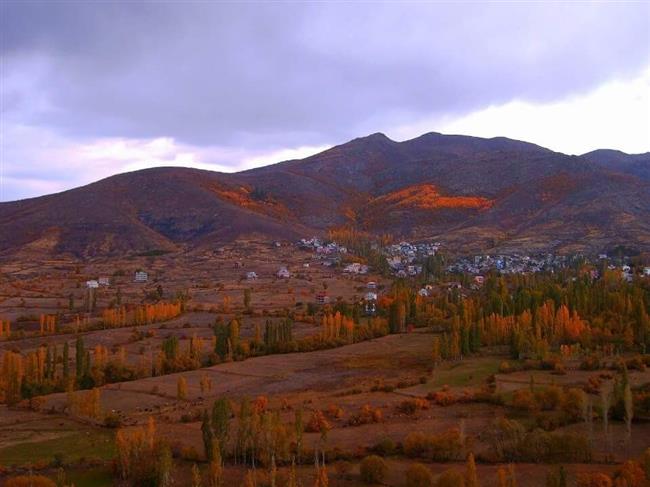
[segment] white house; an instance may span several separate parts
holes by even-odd
[[[650,267],[645,267],[643,270],[643,274],[646,276],[650,276]]]
[[[369,292],[365,294],[365,300],[368,301],[376,301],[377,299],[377,293],[371,292]]]
[[[278,271],[276,275],[278,276],[276,277],[283,279],[290,278],[291,275],[287,268],[283,266]]]
[[[343,270],[343,272],[348,273],[355,273],[355,274],[359,273],[361,268],[361,264],[359,263],[354,263],[347,265]]]
[[[367,284],[367,288],[370,289],[376,289],[377,287],[377,283],[373,281],[369,281]]]
[[[110,279],[107,277],[99,277],[98,282],[99,285],[102,286],[109,286],[110,284]]]
[[[418,295],[422,297],[428,297],[429,295],[429,291],[425,288],[423,288],[418,291]]]
[[[148,280],[148,276],[147,272],[141,271],[137,271],[136,273],[135,271],[134,281],[137,282],[147,282]]]
[[[99,287],[99,282],[96,280],[87,280],[86,283],[87,288],[94,289]]]
[[[246,275],[246,279],[250,281],[252,280],[256,280],[258,277],[256,273],[257,272],[249,271]]]

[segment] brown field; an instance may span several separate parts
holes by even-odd
[[[532,375],[535,385],[583,386],[596,372],[579,371],[576,363],[568,363],[566,376],[543,371],[497,372],[505,356],[489,352],[432,369],[431,352],[433,332],[421,328],[411,333],[392,335],[331,349],[310,352],[269,355],[182,372],[101,386],[101,410],[118,413],[125,428],[145,424],[151,415],[156,421],[160,435],[178,447],[192,447],[203,456],[200,415],[217,398],[226,397],[235,403],[244,397],[268,396],[270,410],[280,410],[283,421],[292,422],[295,409],[304,408],[306,422],[312,412],[334,405],[342,409],[342,416],[330,419],[332,427],[326,438],[326,449],[343,452],[352,465],[346,476],[337,474],[337,460],[330,463],[330,485],[361,485],[357,472],[360,458],[386,437],[400,444],[410,432],[440,433],[458,427],[473,441],[473,450],[479,459],[489,448],[482,435],[498,417],[513,417],[509,407],[485,402],[436,405],[409,415],[398,410],[399,403],[410,398],[422,398],[445,387],[457,394],[480,391],[493,376],[497,392],[505,396],[530,385]],[[3,263],[0,269],[0,317],[17,322],[12,340],[0,341],[0,350],[33,351],[45,343],[60,349],[66,341],[72,348],[78,335],[72,332],[38,336],[38,314],[62,312],[64,322],[81,309],[68,310],[68,297],[71,293],[80,307],[87,279],[110,275],[112,285],[98,290],[97,309],[107,307],[119,287],[124,303],[138,303],[160,284],[166,297],[189,293],[188,311],[172,320],[142,326],[81,331],[87,350],[101,344],[110,350],[125,349],[127,363],[134,366],[160,349],[163,339],[173,335],[179,337],[181,350],[187,350],[191,336],[202,337],[207,344],[213,334],[211,327],[219,315],[227,321],[243,311],[243,289],[252,289],[252,313],[241,316],[241,338],[252,338],[256,326],[284,308],[303,309],[325,285],[330,296],[353,302],[364,294],[366,280],[388,285],[380,276],[346,276],[336,269],[321,266],[310,253],[287,246],[278,248],[252,243],[216,252],[173,254],[108,261],[51,260],[26,264]],[[78,475],[78,485],[110,485],[110,460],[114,455],[113,432],[99,422],[70,414],[66,392],[46,395],[35,408],[0,406],[0,466],[22,469],[29,465],[54,476],[53,459],[68,466],[71,476]],[[591,464],[566,465],[571,477],[581,471],[613,471],[615,463],[643,453],[650,443],[650,423],[635,423],[631,442],[625,442],[625,426],[620,422],[611,423],[612,447],[606,448],[601,424],[593,425],[594,460]],[[553,465],[519,463],[515,465],[520,486],[543,487],[546,474]],[[389,473],[384,485],[403,486],[404,470],[414,461],[400,455],[387,458]],[[382,411],[382,421],[351,427],[347,421],[366,404]],[[301,338],[317,335],[321,326],[308,320],[294,323],[294,336]],[[483,486],[495,486],[497,465],[479,462],[478,469]],[[181,486],[188,481],[190,462],[177,458],[177,480]],[[425,463],[435,475],[453,467],[464,469],[464,463]],[[313,482],[313,467],[308,463],[297,469],[304,486]],[[630,371],[631,383],[638,386],[650,382],[650,372]],[[132,273],[137,269],[147,269],[151,280],[145,284],[132,283]],[[226,475],[236,485],[244,475],[240,466],[227,466]],[[320,444],[319,433],[305,433],[305,445],[308,451]],[[186,378],[188,391],[186,399],[177,399],[178,376]],[[276,279],[274,273],[285,264],[295,276],[287,280]],[[586,424],[577,423],[557,429],[587,434]],[[212,379],[212,390],[202,393],[199,385],[203,376]],[[232,299],[232,308],[227,312],[220,310],[225,295]],[[260,278],[251,282],[242,277],[249,270],[257,272]],[[83,480],[94,470],[105,479]],[[88,322],[99,323],[97,312]],[[234,268],[240,260],[244,267]]]

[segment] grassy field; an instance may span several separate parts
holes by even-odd
[[[499,358],[489,357],[491,358],[482,358],[455,363],[442,365],[434,370],[432,379],[427,385],[431,390],[435,390],[447,385],[450,387],[478,387],[485,383],[489,376],[497,373],[501,362]]]
[[[116,455],[112,431],[96,430],[89,430],[78,432],[70,432],[48,440],[22,443],[0,449],[0,464],[21,466],[37,463],[44,463],[48,464],[53,462],[74,463],[83,459],[104,460],[111,460]]]

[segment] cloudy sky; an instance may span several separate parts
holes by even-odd
[[[2,0],[0,24],[1,85],[0,202],[68,189],[119,172],[160,165],[179,165],[231,171],[308,155],[358,136],[381,131],[396,140],[405,140],[429,131],[518,138],[577,155],[603,146],[633,153],[650,151],[650,2],[355,2],[341,2],[65,1]]]

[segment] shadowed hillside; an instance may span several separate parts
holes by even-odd
[[[356,139],[302,160],[294,160],[239,173],[229,174],[182,168],[159,168],[118,175],[93,184],[54,195],[0,204],[0,250],[6,255],[22,248],[89,256],[210,245],[254,235],[270,238],[290,239],[324,231],[333,226],[352,225],[373,232],[413,238],[434,238],[461,249],[524,248],[567,250],[599,249],[616,243],[650,249],[650,156],[599,150],[580,157],[568,156],[529,143],[502,138],[488,139],[432,133],[399,143],[380,133]]]

